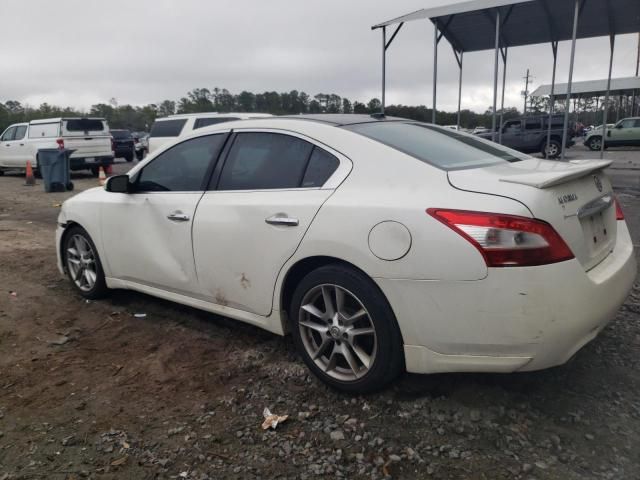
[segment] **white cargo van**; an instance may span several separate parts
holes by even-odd
[[[150,153],[167,143],[168,143],[197,129],[211,125],[231,121],[255,118],[271,117],[271,114],[255,113],[248,112],[240,113],[233,113],[201,112],[200,113],[182,114],[172,115],[156,119],[151,129],[148,141],[148,152]]]
[[[24,169],[29,159],[33,168],[37,170],[37,153],[39,149],[48,148],[66,148],[74,151],[70,156],[71,170],[79,170],[88,169],[97,174],[99,167],[111,165],[114,160],[111,135],[106,120],[99,118],[55,118],[51,119],[43,119],[11,125],[0,135],[0,175],[7,169]]]

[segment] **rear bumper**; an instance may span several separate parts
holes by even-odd
[[[70,170],[79,170],[90,169],[94,167],[105,166],[110,165],[114,163],[114,157],[110,155],[111,156],[81,157],[70,157]]]
[[[633,246],[625,222],[618,222],[617,242],[613,251],[605,260],[587,273],[576,259],[551,265],[522,268],[491,268],[485,280],[452,282],[375,279],[389,300],[398,320],[403,337],[407,370],[417,373],[468,371],[503,372],[537,370],[563,364],[601,331],[614,316],[626,298],[636,277],[637,269]]]

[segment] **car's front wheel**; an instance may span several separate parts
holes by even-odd
[[[63,245],[63,258],[67,273],[75,289],[84,297],[88,299],[96,299],[104,297],[108,291],[103,270],[99,256],[95,245],[87,232],[79,226],[73,226],[65,233]]]
[[[599,136],[592,136],[589,140],[587,144],[588,148],[593,151],[597,151],[601,149],[602,145],[602,138]]]
[[[311,371],[323,381],[336,389],[356,393],[365,393],[383,388],[399,374],[404,367],[402,341],[394,314],[382,293],[371,279],[357,270],[341,265],[328,265],[317,269],[306,275],[295,290],[290,310],[293,337],[297,348]]]

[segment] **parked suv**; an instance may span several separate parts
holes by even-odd
[[[553,115],[552,117],[550,142],[547,151],[548,115],[537,115],[522,117],[506,121],[502,124],[502,144],[506,146],[525,153],[529,153],[540,152],[544,157],[551,158],[555,158],[559,156],[561,152],[564,119],[564,115]],[[572,147],[575,143],[572,139],[574,130],[570,129],[567,134],[566,147]],[[488,139],[493,138],[491,132],[479,134],[480,137]],[[496,141],[500,133],[496,132]]]
[[[203,112],[191,114],[180,114],[156,119],[151,129],[148,142],[148,153],[152,152],[161,146],[179,137],[190,133],[194,130],[207,126],[230,121],[254,118],[270,117],[270,114],[254,113],[230,113]]]
[[[614,125],[607,125],[605,148],[612,146],[640,146],[640,117],[624,118]],[[602,134],[603,130],[601,126],[590,130],[585,138],[584,143],[589,149],[597,151],[601,149]]]
[[[117,158],[124,158],[128,162],[132,162],[134,157],[135,150],[134,145],[134,138],[129,130],[121,129],[110,130],[113,138],[113,144],[114,156]]]
[[[24,169],[29,159],[33,168],[37,170],[37,153],[39,149],[50,148],[66,148],[74,151],[70,155],[70,170],[91,170],[97,174],[100,166],[105,167],[112,164],[114,159],[111,147],[111,139],[107,122],[101,118],[53,118],[47,119],[33,120],[27,123],[20,123],[9,126],[0,136],[0,176],[5,169]]]

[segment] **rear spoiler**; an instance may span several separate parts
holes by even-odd
[[[561,184],[599,170],[601,170],[611,165],[612,160],[573,160],[569,162],[557,162],[558,170],[551,169],[547,171],[538,171],[529,173],[510,175],[506,177],[500,178],[500,181],[525,185],[541,189]]]

